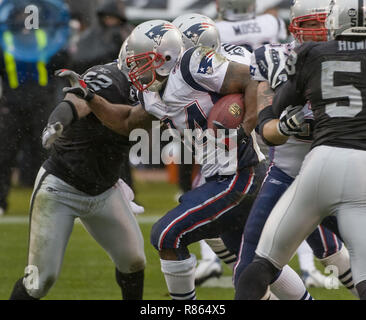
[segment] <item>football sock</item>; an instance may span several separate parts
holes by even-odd
[[[207,243],[219,258],[232,269],[233,269],[235,263],[237,259],[237,256],[228,250],[221,238],[215,238],[211,239],[207,239],[205,240]]]
[[[40,300],[35,298],[34,298],[28,294],[25,287],[23,283],[23,278],[20,278],[15,284],[9,300]]]
[[[240,276],[237,284],[235,296],[235,300],[260,300],[266,295],[269,285],[279,272],[280,271],[274,265],[264,258],[256,256],[252,263],[242,272]]]
[[[290,267],[287,264],[282,270],[281,274],[278,277],[270,286],[272,292],[281,300],[314,300],[308,292],[303,282],[297,273]]]
[[[161,269],[164,275],[169,293],[173,300],[196,300],[195,287],[194,280],[195,282],[195,274],[196,258],[192,253],[189,259],[177,261],[169,260],[161,260]]]
[[[358,293],[354,285],[351,269],[349,253],[346,247],[343,245],[341,249],[337,252],[332,255],[325,258],[319,260],[325,267],[330,266],[335,266],[337,269],[337,274],[338,278],[343,285],[348,289],[358,298]]]
[[[144,270],[139,271],[134,273],[120,273],[116,267],[116,280],[121,289],[122,295],[123,300],[143,300],[144,275]]]

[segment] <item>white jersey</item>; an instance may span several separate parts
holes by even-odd
[[[306,155],[310,150],[312,140],[310,135],[307,136],[290,136],[287,142],[281,146],[270,147],[269,156],[271,163],[283,171],[291,177],[294,178],[298,175],[303,161]],[[252,56],[251,71],[253,79],[259,81],[268,81],[267,64],[264,54],[265,50],[271,48],[279,51],[283,51],[287,56],[297,43],[293,42],[288,44],[273,44],[264,46],[256,50]],[[309,104],[306,104],[303,110],[305,115],[305,119],[313,120],[314,118]]]
[[[282,42],[287,39],[287,31],[285,22],[281,19],[277,18],[270,14],[264,14],[250,20],[231,22],[233,21],[217,21],[216,25],[219,31],[222,42],[236,45],[243,46],[252,51],[265,44]]]
[[[182,136],[185,129],[189,129],[193,130],[199,128],[203,130],[207,130],[207,119],[212,108],[221,96],[219,95],[229,64],[229,60],[222,55],[209,48],[203,47],[190,48],[185,52],[181,60],[171,72],[168,78],[164,92],[161,97],[160,93],[147,91],[143,92],[143,106],[147,112],[153,115],[168,125],[172,128],[178,130]],[[202,163],[202,173],[205,178],[218,174],[223,175],[227,175],[235,173],[237,167],[228,166],[228,162],[214,161],[207,161]],[[246,50],[242,48],[235,51],[233,47],[233,50],[229,50],[232,55],[238,55],[240,50],[242,53],[242,59],[249,64],[250,53]],[[250,158],[245,159],[249,166],[258,163],[259,159],[255,151],[255,157],[252,152]],[[210,154],[205,154],[204,159],[216,159],[216,150]]]

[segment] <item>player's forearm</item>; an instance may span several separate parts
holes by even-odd
[[[287,141],[289,137],[283,135],[278,132],[278,126],[279,120],[277,119],[272,119],[274,120],[269,121],[264,125],[262,131],[263,129],[262,135],[264,139],[272,145],[281,145],[287,142]]]
[[[253,80],[251,80],[246,87],[245,92],[244,100],[245,102],[245,114],[243,124],[244,129],[247,135],[250,135],[251,133],[255,128],[257,124],[258,117],[257,116],[257,92],[258,82]]]
[[[118,104],[119,105],[110,103],[106,100],[100,96],[95,95],[93,99],[88,102],[88,105],[92,111],[105,126],[119,134],[128,136],[130,131],[129,128],[128,119],[133,107],[128,105]]]

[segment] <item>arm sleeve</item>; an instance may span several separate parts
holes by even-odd
[[[65,100],[64,100],[55,108],[49,117],[48,122],[48,124],[53,124],[57,122],[61,123],[65,129],[69,126],[74,122],[78,120],[78,115],[75,106],[71,101]]]
[[[292,105],[296,106],[297,105],[305,105],[306,101],[302,94],[297,91],[297,85],[296,78],[293,78],[283,84],[276,90],[272,106],[273,111],[276,117],[279,118],[281,114],[288,106]]]

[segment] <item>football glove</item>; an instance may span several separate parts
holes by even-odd
[[[66,69],[62,69],[55,72],[55,76],[62,78],[63,78],[69,81],[71,86],[63,88],[63,92],[68,93],[72,93],[83,99],[87,101],[89,101],[94,97],[95,93],[92,89],[88,88],[87,84],[85,82],[80,76],[80,75],[75,72],[71,70]]]
[[[42,135],[42,144],[45,149],[50,149],[50,148],[57,138],[58,138],[62,135],[63,129],[63,125],[59,122],[57,122],[53,124],[47,124],[47,125],[44,129]]]
[[[298,134],[302,132],[302,125],[304,122],[305,115],[303,111],[303,106],[299,105],[300,106],[295,106],[289,105],[282,114],[279,120],[277,127],[278,132],[282,135],[285,136],[289,136]]]
[[[244,144],[245,144],[249,141],[249,137],[246,134],[244,129],[242,125],[235,129],[230,129],[226,127],[221,123],[217,121],[213,121],[214,126],[215,125],[217,129],[220,129],[225,130],[225,136],[230,137],[230,130],[236,130],[236,135],[238,143],[238,146]]]
[[[287,81],[288,77],[286,69],[286,64],[287,58],[285,54],[282,50],[278,50],[270,48],[266,48],[265,55],[268,66],[268,80],[271,87],[274,90],[283,83]]]

